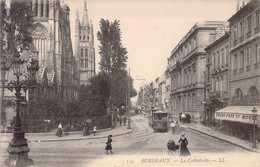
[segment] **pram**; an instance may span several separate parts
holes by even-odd
[[[168,154],[174,154],[172,153],[177,154],[178,151],[179,153],[179,149],[180,145],[176,145],[174,141],[173,140],[169,140],[167,143],[168,150]]]

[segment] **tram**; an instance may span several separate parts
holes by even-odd
[[[155,132],[156,131],[162,131],[167,132],[168,130],[169,119],[169,115],[168,112],[160,110],[159,110],[152,112],[152,126]]]

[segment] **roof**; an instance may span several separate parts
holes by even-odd
[[[230,22],[231,22],[235,19],[237,18],[241,19],[241,16],[240,15],[244,13],[250,13],[255,9],[259,7],[260,1],[260,0],[253,0],[249,1],[246,5],[245,3],[245,6],[242,6],[240,10],[233,15],[232,17],[227,20]]]
[[[232,113],[247,114],[252,114],[252,111],[253,107],[257,108],[255,109],[258,110],[258,115],[260,115],[260,106],[259,106],[228,106],[220,110],[216,111],[216,113],[227,113],[234,114]]]
[[[195,32],[200,29],[214,29],[218,27],[220,25],[224,26],[228,26],[228,22],[224,21],[200,21],[202,22],[197,22],[189,31],[181,40],[175,47],[171,52],[171,56],[170,57],[177,51],[182,44],[186,42],[186,40],[190,38],[194,32]]]
[[[210,49],[218,44],[226,39],[228,39],[230,35],[229,32],[226,32],[225,34],[211,44],[205,48],[205,52],[206,51]]]

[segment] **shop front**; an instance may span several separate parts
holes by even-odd
[[[260,106],[255,107],[256,106],[228,106],[224,108],[215,112],[215,120],[219,123],[228,131],[230,135],[235,136],[242,139],[251,140],[252,142],[253,134],[253,125],[255,125],[256,129],[256,136],[258,141],[260,141]],[[255,116],[255,118],[252,112],[252,111],[254,107],[258,112]],[[253,119],[256,118],[255,120]]]

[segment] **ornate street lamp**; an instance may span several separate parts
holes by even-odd
[[[253,148],[257,149],[256,138],[256,132],[255,128],[257,117],[257,111],[255,107],[252,109],[253,121],[253,144],[252,148]]]
[[[29,87],[30,89],[30,84],[32,84],[29,77],[35,76],[36,72],[38,69],[38,64],[35,62],[38,60],[29,59],[29,63],[27,66],[25,65],[25,61],[20,58],[20,55],[16,55],[12,61],[11,60],[11,65],[9,68],[5,66],[3,66],[2,70],[7,71],[10,69],[13,69],[13,74],[15,75],[16,79],[17,80],[11,81],[7,84],[7,88],[11,91],[15,90],[15,94],[16,98],[15,103],[16,101],[16,116],[14,122],[13,138],[9,144],[9,146],[7,150],[9,154],[9,156],[5,163],[8,166],[21,167],[26,166],[30,166],[34,165],[32,160],[28,158],[28,153],[30,150],[28,146],[27,139],[25,139],[25,133],[23,129],[22,128],[22,124],[20,114],[21,116],[21,103],[22,99],[21,94],[22,96],[21,90],[26,91]],[[21,80],[21,77],[25,68],[29,69],[28,70],[28,76],[27,80]]]
[[[6,63],[7,61],[3,58],[2,62],[1,63],[1,80],[2,90],[1,95],[2,93],[1,104],[1,122],[4,126],[5,129],[6,120],[5,113],[6,115],[4,108],[4,88],[6,81],[6,72],[4,72],[8,70],[8,66],[7,68],[8,65]]]

